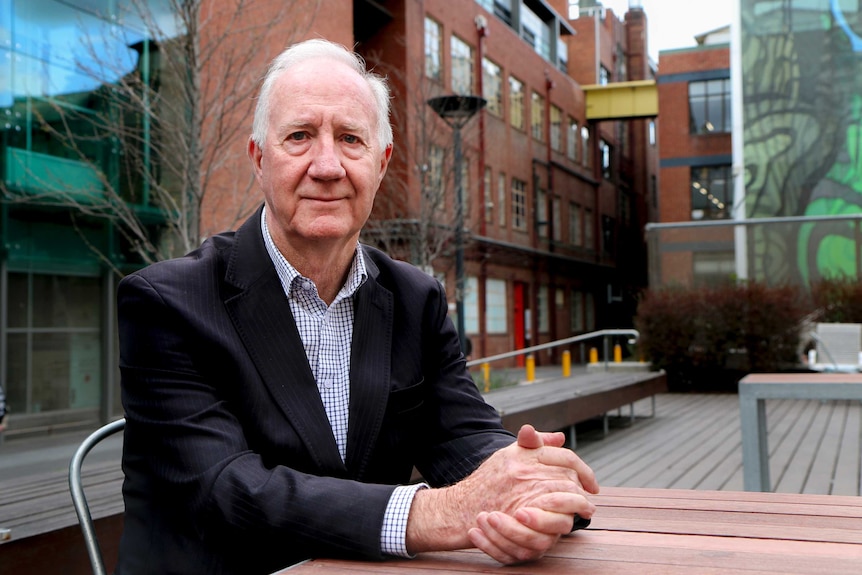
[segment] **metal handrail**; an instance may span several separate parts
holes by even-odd
[[[604,355],[605,363],[608,364],[608,347],[607,336],[618,335],[626,335],[636,341],[639,337],[639,332],[634,329],[605,329],[545,343],[470,361],[466,364],[468,368],[474,366],[528,354],[533,352],[605,336],[604,345]]]

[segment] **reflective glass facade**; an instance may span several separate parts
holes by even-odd
[[[142,264],[111,212],[108,194],[138,211],[153,210],[142,173],[156,173],[160,168],[150,160],[150,150],[159,131],[142,110],[156,100],[163,75],[158,56],[165,39],[178,36],[169,0],[71,0],[6,0],[0,4],[0,203],[0,378],[14,419],[10,431],[40,417],[38,425],[54,425],[43,416],[54,412],[70,422],[120,412],[116,373],[113,289],[119,275]],[[136,9],[143,4],[145,15]]]

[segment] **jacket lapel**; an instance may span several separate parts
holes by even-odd
[[[349,424],[346,463],[351,477],[361,479],[376,442],[383,420],[391,385],[391,355],[393,331],[393,294],[377,283],[378,269],[366,252],[366,270],[369,278],[356,293],[354,301],[354,328],[351,352]]]
[[[276,271],[266,251],[260,229],[260,209],[236,233],[234,246],[231,251],[224,280],[238,288],[237,293],[226,295],[225,306],[246,349],[257,369],[263,382],[305,444],[310,455],[321,469],[335,475],[343,475],[345,468],[338,452],[316,383],[311,372],[302,342]]]

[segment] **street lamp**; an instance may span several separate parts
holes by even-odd
[[[456,301],[457,329],[462,353],[466,354],[465,324],[463,295],[464,289],[463,232],[464,223],[463,198],[461,175],[462,154],[461,149],[461,128],[480,110],[484,107],[487,101],[481,97],[469,95],[451,95],[430,98],[427,103],[443,120],[453,128],[454,150],[454,175],[456,224],[455,237],[456,267]]]

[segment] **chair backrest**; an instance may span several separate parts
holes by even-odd
[[[860,352],[862,352],[862,324],[856,323],[817,323],[816,328],[816,344],[819,363],[828,364],[834,364],[836,369],[856,369],[859,365]]]
[[[104,562],[95,532],[95,527],[83,488],[81,471],[84,459],[93,447],[106,438],[124,429],[126,420],[122,418],[105,425],[92,433],[83,441],[74,454],[70,463],[69,474],[69,486],[74,507],[83,533],[88,554],[94,575],[106,575]]]

